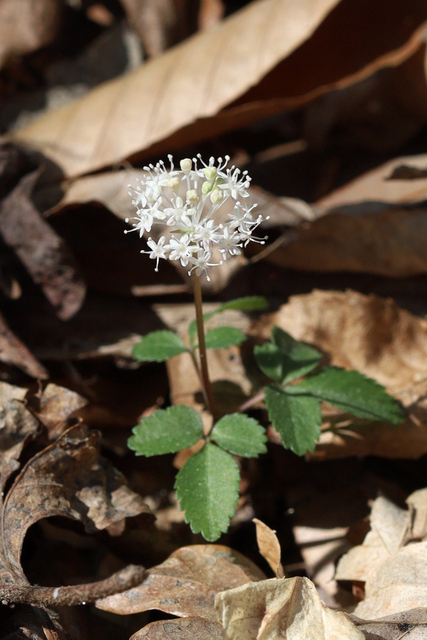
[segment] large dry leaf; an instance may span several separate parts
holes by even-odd
[[[378,68],[398,65],[420,46],[427,9],[420,1],[414,0],[404,6],[397,0],[364,1],[356,6],[349,0],[259,0],[220,23],[216,28],[204,31],[126,76],[99,87],[80,100],[48,114],[14,134],[14,138],[41,150],[61,167],[67,176],[74,176],[115,163],[135,154],[146,155],[161,154],[247,124],[268,115],[305,102],[323,93],[355,82],[375,72]],[[348,24],[354,37],[348,38]],[[364,47],[359,47],[362,32]],[[377,38],[380,29],[383,37]]]
[[[412,496],[408,497],[407,502],[411,509],[405,511],[381,496],[374,503],[371,514],[371,530],[367,535],[362,545],[354,548],[340,560],[337,570],[336,579],[365,581],[365,599],[355,608],[355,614],[366,619],[377,618],[424,606],[427,596],[427,541],[413,542],[427,535],[425,524],[425,505],[427,501],[427,489],[415,494],[415,504],[422,504],[420,517],[417,516],[417,509],[412,500]],[[423,531],[420,526],[420,519],[424,527]]]
[[[262,572],[250,561],[241,554],[221,545],[196,545],[188,547],[183,547],[174,552],[164,563],[148,570],[147,577],[141,585],[129,591],[97,601],[97,608],[124,615],[155,609],[182,617],[200,618],[206,621],[217,622],[214,606],[215,597],[218,592],[265,578]]]
[[[364,636],[347,617],[344,613],[329,609],[322,603],[312,582],[306,578],[296,577],[282,580],[273,579],[246,585],[218,594],[215,601],[215,607],[223,624],[225,640],[237,640],[243,638],[250,640],[274,640],[281,638],[288,640],[298,640],[315,638],[319,640],[364,640]]]
[[[295,240],[270,254],[268,260],[283,268],[319,272],[343,271],[361,273],[371,273],[391,277],[406,277],[427,273],[427,236],[424,231],[427,223],[427,212],[424,206],[414,207],[407,207],[365,202],[357,206],[337,209],[296,232]]]
[[[336,457],[352,455],[376,455],[388,457],[399,457],[418,458],[427,452],[426,382],[427,370],[427,322],[401,309],[391,299],[383,299],[375,295],[367,296],[351,291],[345,293],[315,291],[310,294],[295,296],[276,313],[263,316],[251,331],[259,338],[269,339],[273,324],[277,325],[297,339],[316,346],[327,354],[332,365],[357,370],[382,384],[407,407],[408,415],[406,422],[398,427],[377,423],[366,425],[357,420],[349,420],[349,416],[337,410],[329,410],[325,415],[326,426],[333,425],[333,430],[323,432],[315,455],[322,457]]]

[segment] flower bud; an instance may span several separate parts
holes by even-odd
[[[214,204],[218,204],[223,198],[223,194],[221,190],[219,189],[214,189],[211,194],[210,197],[211,202]]]
[[[199,196],[196,190],[195,189],[191,189],[186,192],[186,196],[187,200],[190,204],[194,204],[199,198]]]
[[[170,178],[167,184],[168,187],[172,189],[175,193],[177,193],[179,189],[179,179],[176,175],[175,177]]]
[[[204,169],[204,173],[207,180],[212,183],[214,182],[217,176],[217,168],[212,166],[209,166]]]
[[[202,185],[202,191],[203,195],[207,195],[212,189],[213,185],[211,182],[207,181],[205,181]]]
[[[192,168],[192,161],[190,158],[186,158],[180,161],[180,167],[182,171],[186,174],[189,174]]]

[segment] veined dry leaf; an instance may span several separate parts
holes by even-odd
[[[0,68],[9,56],[26,54],[48,44],[55,36],[60,20],[61,0],[17,0],[1,0],[0,5]]]
[[[278,638],[289,640],[298,640],[315,638],[319,640],[364,640],[364,636],[347,617],[344,613],[329,609],[322,603],[312,582],[306,578],[296,577],[282,580],[273,579],[245,585],[218,594],[215,601],[215,608],[223,624],[225,640],[237,640],[243,638],[247,640],[257,639],[274,640]]]
[[[420,542],[412,542],[412,525],[413,515],[410,510],[404,511],[381,496],[374,503],[371,515],[371,530],[367,535],[362,545],[354,548],[340,560],[337,568],[336,579],[365,581],[365,598],[355,609],[355,615],[370,620],[424,606],[427,598],[427,540]],[[427,496],[427,490],[423,490],[424,501]],[[406,501],[411,505],[411,495]]]
[[[354,623],[366,636],[367,640],[424,640],[427,636],[427,619],[425,606],[407,611],[373,620],[364,620],[352,614],[349,617]]]
[[[221,545],[195,545],[178,549],[163,563],[148,570],[148,575],[142,584],[128,591],[97,601],[97,608],[124,615],[155,609],[181,617],[199,618],[213,623],[217,622],[214,606],[215,597],[218,592],[258,580],[262,580],[265,576],[252,562],[239,553]]]
[[[281,563],[281,551],[280,544],[274,531],[259,519],[255,518],[252,520],[256,526],[256,534],[259,551],[268,563],[276,575],[277,578],[283,578],[284,574],[283,567]]]
[[[141,640],[144,638],[148,640],[169,640],[172,638],[175,640],[199,640],[202,638],[213,640],[222,640],[223,636],[223,631],[222,627],[218,622],[210,621],[200,618],[183,619],[160,621],[150,623],[131,636],[130,640]]]
[[[376,455],[388,457],[399,457],[418,458],[427,452],[427,404],[426,399],[427,385],[427,322],[399,308],[394,301],[373,295],[367,296],[351,291],[345,293],[315,291],[307,295],[294,296],[276,313],[263,316],[258,323],[254,324],[251,332],[259,338],[269,339],[273,325],[277,325],[295,338],[307,342],[329,354],[332,365],[356,370],[375,379],[384,386],[407,407],[408,417],[405,423],[397,427],[377,423],[366,425],[335,409],[328,410],[324,415],[326,423],[333,426],[332,431],[324,431],[314,455],[322,458],[355,455]]]
[[[365,0],[357,5],[348,0],[261,0],[251,4],[219,24],[216,28],[204,31],[126,76],[103,85],[66,107],[47,114],[28,126],[13,134],[14,138],[40,150],[61,167],[66,175],[74,176],[112,164],[136,154],[143,156],[163,154],[235,128],[240,128],[261,118],[304,103],[321,94],[353,83],[373,73],[379,68],[398,65],[418,48],[422,40],[423,24],[427,17],[427,8],[417,0],[403,4],[397,0],[379,0],[375,3]],[[355,37],[348,38],[348,24]],[[364,47],[359,47],[362,32]],[[384,37],[378,38],[379,29]]]

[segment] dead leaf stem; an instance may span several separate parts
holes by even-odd
[[[25,604],[43,606],[53,606],[64,605],[71,606],[85,604],[114,594],[123,592],[140,584],[145,577],[146,569],[138,565],[129,565],[105,579],[87,584],[55,587],[45,587],[34,585],[0,585],[0,601],[4,604]]]

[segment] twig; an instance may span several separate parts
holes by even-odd
[[[146,568],[136,565],[130,565],[103,580],[86,584],[56,587],[43,587],[35,585],[0,585],[0,600],[2,604],[12,604],[20,603],[47,607],[61,605],[73,606],[95,601],[102,598],[131,589],[142,582],[146,574]]]

